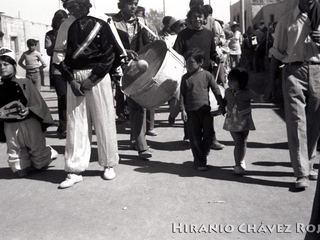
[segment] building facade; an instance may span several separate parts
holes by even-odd
[[[26,41],[31,38],[35,39],[39,41],[37,48],[37,51],[41,52],[48,65],[49,66],[50,57],[47,56],[44,46],[45,35],[51,28],[50,26],[45,24],[32,22],[4,15],[0,15],[0,31],[4,34],[2,38],[0,38],[0,46],[9,48],[13,50],[15,54],[16,60],[17,62],[24,51],[27,51],[27,46]],[[19,66],[17,68],[17,75],[24,77],[26,71]],[[44,70],[44,75],[48,76],[49,68],[47,66]]]
[[[285,5],[289,4],[290,6],[296,4],[297,0],[240,0],[233,3],[230,7],[230,17],[232,22],[235,21],[240,24],[242,32],[246,32],[244,31],[249,27],[247,26],[252,26],[256,23],[260,23],[261,20],[264,20],[267,25],[270,22],[274,22],[276,18],[275,14],[273,14],[269,11],[261,14],[261,10],[266,8],[271,5],[280,4]]]

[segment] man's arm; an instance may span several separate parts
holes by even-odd
[[[279,66],[283,63],[272,55],[271,60],[269,67],[269,82],[265,90],[264,95],[265,95],[267,99],[273,99],[275,96],[275,81],[277,74],[278,70],[279,72]]]

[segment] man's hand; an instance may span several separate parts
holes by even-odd
[[[81,84],[76,81],[77,80],[72,80],[70,83],[71,88],[75,96],[82,96],[86,95],[81,91]]]
[[[90,79],[89,78],[85,79],[81,84],[81,88],[80,89],[83,93],[86,89],[87,91],[91,90],[94,85]]]
[[[311,31],[310,36],[312,40],[316,43],[320,44],[320,31]]]
[[[137,57],[138,57],[138,55],[135,51],[126,49],[127,55],[129,59],[129,60],[134,59]]]
[[[182,120],[185,122],[187,122],[188,119],[187,114],[185,110],[182,110],[181,112]]]

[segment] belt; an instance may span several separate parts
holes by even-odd
[[[298,62],[285,63],[285,65],[320,65],[320,62],[310,62],[304,61],[306,62],[300,61],[296,61]]]

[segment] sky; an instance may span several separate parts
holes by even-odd
[[[0,12],[4,12],[5,15],[22,18],[22,19],[40,23],[44,23],[50,25],[54,14],[62,5],[60,0],[0,0]],[[189,0],[140,0],[138,5],[147,8],[147,12],[149,8],[160,11],[163,11],[163,5],[165,5],[165,15],[175,16],[177,18],[185,16],[189,8]],[[229,9],[230,5],[230,0],[204,0],[205,5],[211,3],[213,10],[213,16],[228,23],[230,19],[230,13]],[[115,13],[119,11],[117,7],[118,0],[91,0],[93,7],[106,13]]]

